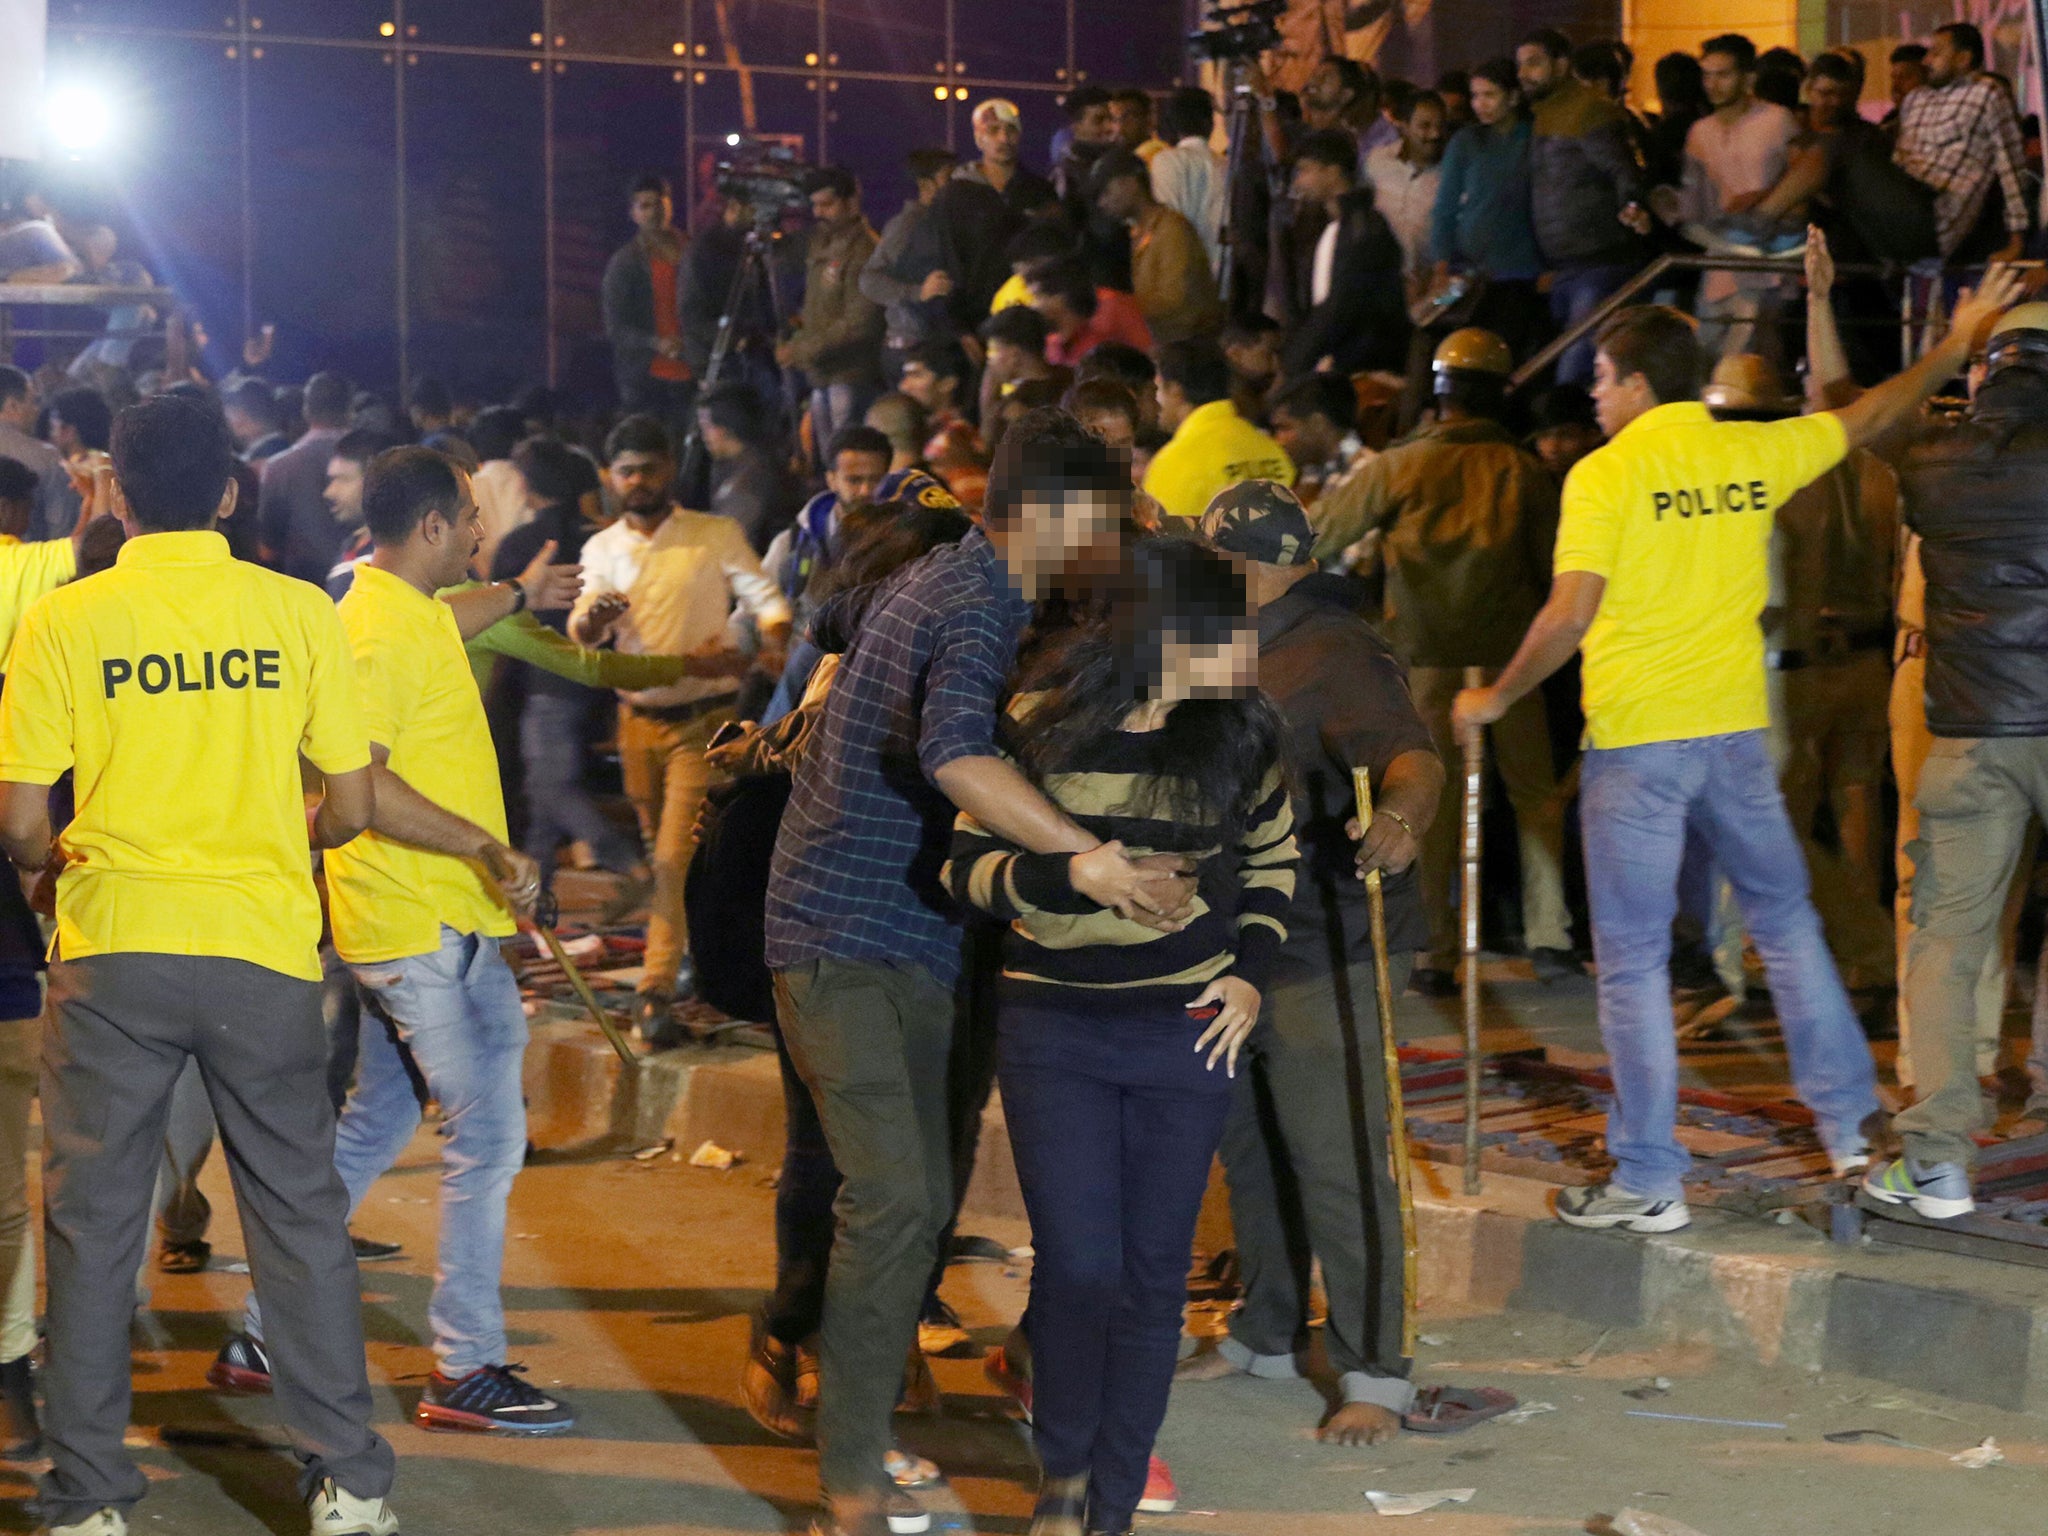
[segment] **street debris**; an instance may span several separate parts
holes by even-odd
[[[1948,1457],[1952,1463],[1973,1470],[1979,1470],[2002,1462],[2006,1459],[1993,1438],[1987,1437],[1979,1445]]]
[[[1432,1489],[1411,1494],[1399,1494],[1376,1490],[1367,1490],[1365,1496],[1377,1514],[1391,1516],[1420,1514],[1441,1505],[1467,1503],[1476,1496],[1477,1488]]]
[[[652,1162],[671,1151],[674,1145],[672,1137],[632,1152],[632,1159],[639,1162]]]
[[[705,1140],[688,1158],[690,1166],[721,1171],[729,1170],[742,1160],[742,1154],[722,1147],[710,1140]]]
[[[1624,1508],[1613,1519],[1611,1524],[1616,1536],[1703,1536],[1694,1527],[1662,1515],[1633,1508]]]
[[[1558,1411],[1557,1405],[1547,1401],[1538,1401],[1525,1404],[1499,1417],[1498,1422],[1504,1425],[1523,1423],[1536,1416]]]
[[[1672,1386],[1670,1379],[1659,1376],[1638,1387],[1625,1390],[1623,1395],[1634,1400],[1647,1401],[1668,1395]]]
[[[1425,1333],[1418,1336],[1418,1342],[1427,1347],[1443,1347],[1448,1341],[1445,1336]]]
[[[1575,1355],[1557,1362],[1560,1368],[1572,1370],[1583,1370],[1590,1366],[1614,1331],[1609,1329],[1603,1331],[1588,1347]]]
[[[1637,1409],[1625,1410],[1625,1416],[1666,1421],[1691,1423],[1715,1426],[1783,1430],[1789,1429],[1789,1424],[1777,1421],[1756,1421],[1660,1412]]]

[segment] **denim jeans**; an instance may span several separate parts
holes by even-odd
[[[425,955],[352,966],[364,1003],[356,1080],[336,1128],[335,1165],[347,1189],[350,1214],[408,1145],[421,1120],[421,1101],[412,1073],[442,1109],[442,1180],[436,1276],[428,1313],[438,1368],[451,1377],[506,1360],[507,1345],[500,1289],[508,1192],[523,1163],[527,1138],[521,1067],[529,1032],[515,979],[492,939],[442,928],[440,948]],[[261,1338],[261,1322],[252,1305],[246,1323]]]
[[[520,743],[529,816],[522,849],[540,864],[544,886],[552,881],[559,844],[576,840],[588,845],[601,868],[624,874],[641,860],[636,843],[611,823],[592,800],[584,780],[584,733],[593,693],[572,697],[537,691],[528,694],[520,723]]]
[[[1877,1109],[1871,1056],[1830,956],[1808,889],[1808,877],[1761,730],[1586,752],[1582,772],[1581,817],[1597,965],[1600,1025],[1616,1089],[1606,1136],[1618,1186],[1649,1199],[1681,1198],[1691,1155],[1675,1139],[1677,1064],[1669,986],[1671,926],[1688,823],[1697,831],[1730,883],[1767,971],[1799,1095],[1815,1113],[1822,1142],[1836,1152],[1859,1146],[1861,1122]]]
[[[1560,268],[1554,273],[1549,295],[1551,313],[1560,334],[1582,321],[1633,274],[1636,268],[1625,264]],[[1555,375],[1557,382],[1590,385],[1593,377],[1595,346],[1591,334],[1570,346],[1557,360]]]

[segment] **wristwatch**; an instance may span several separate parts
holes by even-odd
[[[511,614],[515,615],[525,610],[529,604],[528,595],[523,585],[516,580],[505,583],[511,587],[514,593],[514,601]]]

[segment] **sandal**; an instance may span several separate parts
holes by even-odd
[[[1454,1434],[1513,1410],[1519,1402],[1512,1393],[1497,1388],[1460,1388],[1441,1386],[1421,1390],[1402,1419],[1403,1427],[1412,1432],[1428,1434]]]

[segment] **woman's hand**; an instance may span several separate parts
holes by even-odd
[[[1207,1047],[1210,1053],[1204,1069],[1213,1070],[1219,1059],[1226,1059],[1228,1076],[1234,1077],[1239,1052],[1258,1020],[1262,997],[1259,990],[1239,977],[1227,975],[1218,978],[1187,1006],[1190,1012],[1199,1012],[1214,1005],[1219,1010],[1195,1043],[1194,1050],[1199,1054]]]

